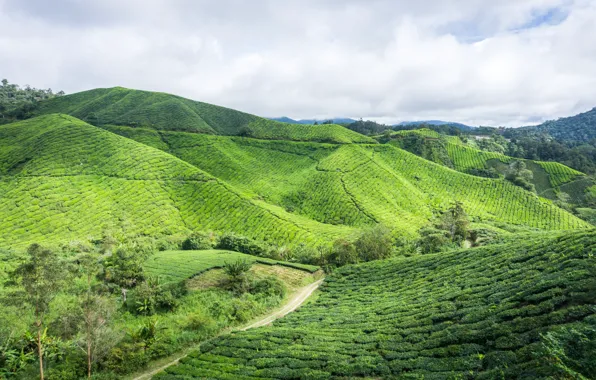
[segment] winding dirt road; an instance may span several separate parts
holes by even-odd
[[[293,311],[303,304],[321,284],[324,278],[313,283],[298,290],[293,296],[288,303],[284,305],[281,309],[275,311],[265,316],[261,319],[247,326],[232,331],[243,331],[264,326],[284,316]],[[178,363],[183,358],[187,356],[192,349],[182,354],[173,360],[162,366],[145,373],[133,379],[134,380],[146,380],[151,379],[151,377],[169,367]]]

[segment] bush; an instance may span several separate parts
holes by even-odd
[[[254,281],[251,285],[250,293],[257,295],[262,295],[268,297],[274,296],[275,297],[283,298],[286,294],[286,290],[283,282],[276,277],[270,275],[269,277],[259,280]]]
[[[230,250],[253,255],[258,256],[265,256],[269,248],[264,243],[258,242],[254,240],[247,237],[241,236],[231,233],[227,233],[222,235],[217,245],[216,244],[216,248],[221,249]]]
[[[416,245],[420,252],[424,254],[438,252],[445,249],[451,242],[449,234],[447,231],[434,228],[430,227],[427,227],[420,230],[421,237],[417,241]]]
[[[210,331],[214,329],[215,325],[215,321],[209,316],[199,311],[197,311],[187,316],[186,329],[196,331]]]
[[[393,239],[391,235],[391,231],[386,227],[382,225],[377,225],[365,231],[354,244],[359,257],[364,261],[369,261],[388,258],[393,254]]]
[[[182,250],[203,250],[210,249],[214,248],[217,244],[217,239],[215,233],[197,232],[193,232],[188,238],[183,241],[182,246]]]
[[[128,310],[135,314],[148,315],[152,315],[158,312],[166,312],[175,310],[178,307],[180,298],[187,294],[187,289],[184,282],[176,282],[164,284],[160,283],[159,279],[155,278],[151,278],[143,282],[131,292],[126,303]]]
[[[339,267],[349,264],[358,263],[358,255],[354,244],[346,240],[342,239],[337,239],[334,243],[328,258],[329,264]]]

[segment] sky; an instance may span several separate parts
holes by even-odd
[[[370,119],[389,124],[401,121],[441,119],[475,125],[530,125],[583,112],[596,106],[596,0],[249,0],[0,0],[0,76],[13,83],[74,93],[92,88],[116,86],[166,92],[267,117],[317,118],[346,117]]]

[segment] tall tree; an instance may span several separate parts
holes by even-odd
[[[442,215],[442,224],[443,229],[448,231],[452,242],[460,242],[466,239],[468,235],[468,228],[469,220],[461,202],[455,201],[447,211]]]
[[[87,355],[87,372],[88,378],[91,378],[93,364],[103,356],[115,343],[114,335],[110,327],[110,320],[116,308],[113,302],[108,297],[103,297],[94,285],[94,281],[100,273],[102,269],[99,256],[95,254],[86,254],[79,258],[79,271],[82,273],[87,285],[84,293],[80,297],[79,303],[82,316],[84,336],[81,342],[80,346]]]
[[[15,281],[23,287],[24,291],[24,301],[28,304],[33,307],[35,320],[34,324],[36,328],[36,341],[39,363],[40,379],[44,380],[44,365],[43,361],[44,353],[44,339],[46,328],[46,324],[45,317],[49,311],[51,302],[62,289],[67,277],[67,272],[64,265],[56,254],[49,249],[45,249],[37,244],[33,244],[27,249],[28,259],[17,267],[11,275]]]

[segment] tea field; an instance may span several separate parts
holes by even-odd
[[[37,113],[41,115],[45,114],[64,113],[75,117],[94,125],[122,125],[162,130],[228,135],[248,135],[255,138],[285,140],[313,141],[343,143],[362,142],[372,143],[374,140],[337,125],[297,125],[278,122],[230,109],[187,99],[169,94],[128,89],[120,87],[89,90],[62,97],[43,103]]]
[[[158,252],[150,257],[144,264],[144,269],[147,274],[157,277],[166,282],[176,282],[185,280],[200,274],[208,270],[223,267],[225,263],[231,263],[241,260],[250,263],[257,263],[269,265],[279,265],[302,270],[312,273],[317,271],[319,267],[310,265],[295,263],[291,263],[264,258],[232,251],[218,250],[201,250],[199,251],[164,251]]]
[[[201,378],[238,379],[259,378],[276,379],[379,378],[414,378],[435,379],[458,378],[490,379],[499,378],[542,378],[562,375],[557,361],[544,351],[549,344],[545,334],[565,331],[588,332],[596,327],[596,232],[578,232],[544,237],[529,238],[505,244],[454,252],[394,259],[344,267],[327,277],[317,300],[267,327],[236,333],[202,344],[200,349],[154,378],[161,380]],[[558,358],[573,371],[589,378],[596,374],[588,355],[596,354],[588,349],[589,343],[575,342],[588,350],[578,352],[579,346],[563,351]]]
[[[301,241],[313,243],[351,234],[350,227],[322,224],[248,198],[228,184],[167,153],[105,131],[67,115],[48,115],[0,127],[0,247],[22,247],[33,242],[54,244],[77,240],[91,240],[100,238],[107,230],[119,237],[187,234],[192,230],[234,231],[259,240],[272,240],[280,243]]]
[[[477,222],[499,222],[536,228],[557,229],[583,228],[589,225],[548,202],[501,179],[490,179],[467,175],[427,161],[405,151],[386,144],[324,144],[308,142],[268,141],[246,138],[172,132],[161,132],[162,140],[169,146],[168,152],[237,188],[247,196],[284,209],[290,212],[325,224],[361,227],[381,222],[397,230],[402,234],[411,236],[432,217],[434,211],[446,208],[454,199],[463,202],[469,215]],[[135,129],[122,127],[116,128],[109,129],[135,139]]]

